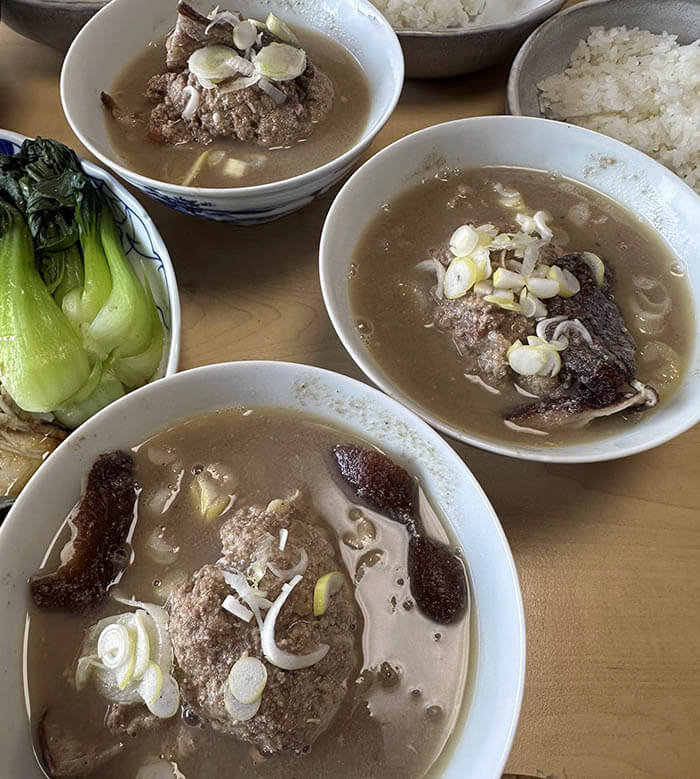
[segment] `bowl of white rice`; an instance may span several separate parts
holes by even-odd
[[[371,0],[386,17],[397,33],[404,53],[407,78],[439,78],[464,74],[483,69],[512,55],[517,48],[532,30],[561,8],[566,0]]]
[[[18,33],[32,40],[48,45],[61,51],[67,51],[72,41],[79,31],[92,16],[110,0],[2,0],[2,21]]]
[[[539,116],[564,121],[603,133],[643,151],[665,165],[700,193],[700,52],[700,0],[592,0],[566,10],[538,28],[522,47],[512,66],[507,91],[507,108],[514,115]]]

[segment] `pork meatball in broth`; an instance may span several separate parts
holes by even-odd
[[[111,139],[122,160],[137,172],[170,183],[203,187],[234,187],[261,184],[296,176],[330,161],[350,148],[363,132],[369,112],[369,89],[364,73],[352,55],[338,43],[310,30],[293,30],[271,12],[265,20],[245,19],[238,11],[214,9],[207,17],[182,0],[177,7],[175,30],[165,39],[154,43],[126,67],[113,85],[106,85],[101,97]]]
[[[98,459],[88,475],[82,497],[30,585],[36,600],[29,617],[26,664],[32,723],[44,767],[50,776],[146,779],[154,771],[195,779],[234,765],[241,777],[286,777],[297,774],[334,777],[419,777],[438,769],[467,700],[471,619],[466,564],[417,480],[398,463],[352,435],[308,416],[255,407],[229,410],[185,420],[126,452],[107,453]],[[107,537],[110,586],[104,587],[105,560],[90,562]],[[107,475],[118,468],[119,490],[109,487]],[[88,599],[82,592],[95,579]],[[106,505],[110,523],[100,520]]]
[[[679,385],[693,341],[693,308],[683,271],[673,254],[651,228],[605,196],[577,182],[546,172],[502,167],[442,171],[383,205],[358,242],[349,283],[351,305],[361,337],[378,365],[407,396],[450,426],[492,439],[551,446],[611,435],[645,417]]]

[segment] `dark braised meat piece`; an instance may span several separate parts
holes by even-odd
[[[355,494],[370,507],[396,521],[409,526],[409,531],[413,534],[417,532],[416,522],[418,518],[418,488],[416,480],[404,469],[399,466],[384,454],[367,448],[346,444],[340,444],[333,447],[333,452],[343,479],[352,487]]]
[[[538,402],[522,406],[508,413],[506,418],[515,424],[546,429],[568,426],[575,428],[584,427],[596,418],[613,415],[627,409],[640,410],[647,407],[653,407],[658,401],[658,395],[652,388],[633,380],[634,392],[620,393],[609,403],[601,405],[600,398],[592,393],[581,391],[578,394],[566,397],[548,398]]]
[[[100,99],[104,107],[109,110],[115,120],[126,127],[133,127],[138,125],[139,119],[136,115],[123,110],[109,93],[103,91],[100,94]]]
[[[569,374],[597,399],[600,406],[612,403],[622,389],[634,379],[636,371],[635,357],[636,345],[624,322],[621,312],[611,293],[612,273],[608,266],[603,284],[598,286],[587,263],[581,254],[568,254],[558,259],[555,264],[575,275],[581,286],[580,292],[570,298],[554,297],[547,301],[548,315],[552,317],[561,315],[572,320],[578,318],[589,332],[594,342],[590,345],[580,337],[570,338],[570,346],[561,353],[563,371]]]
[[[38,739],[42,762],[47,773],[52,779],[67,778],[74,779],[95,774],[99,767],[113,758],[122,751],[124,743],[117,743],[112,746],[99,749],[95,747],[86,749],[75,736],[67,731],[62,725],[48,720],[46,712],[38,724]]]
[[[418,482],[406,471],[385,455],[367,448],[346,444],[332,447],[341,475],[359,499],[376,511],[406,526],[410,536],[408,559],[408,568],[411,590],[418,606],[430,618],[442,624],[456,620],[463,611],[468,598],[465,572],[462,562],[445,545],[426,536],[419,512]]]
[[[160,718],[150,712],[145,705],[111,703],[108,708],[104,723],[106,728],[113,734],[121,738],[137,736],[145,732],[161,728],[169,721]]]
[[[104,597],[109,586],[125,565],[124,545],[132,522],[136,495],[133,458],[124,452],[117,451],[99,456],[90,470],[85,491],[76,514],[72,521],[75,531],[71,558],[53,573],[32,577],[30,584],[32,597],[37,606],[44,608],[54,608],[85,612],[98,605]]]
[[[547,301],[548,313],[550,317],[562,316],[569,320],[579,319],[591,336],[592,344],[576,331],[568,333],[569,346],[560,353],[562,366],[556,391],[536,402],[522,405],[505,414],[505,419],[516,424],[546,429],[568,426],[580,429],[596,418],[618,413],[626,409],[653,407],[658,401],[658,396],[654,389],[636,380],[635,342],[625,325],[621,312],[612,294],[611,287],[613,278],[611,269],[607,265],[602,285],[598,286],[591,270],[582,253],[572,253],[557,259],[555,264],[577,277],[581,290],[570,298],[554,297]],[[551,338],[557,323],[551,323],[546,335]]]
[[[196,50],[206,45],[222,45],[233,46],[233,25],[228,21],[222,20],[212,24],[212,20],[201,14],[188,4],[182,1],[177,4],[177,19],[175,29],[166,41],[166,63],[168,68],[172,70],[180,70],[185,68],[190,55]]]
[[[408,571],[410,579],[411,590],[420,608],[425,614],[438,623],[447,624],[455,621],[464,610],[468,597],[464,568],[460,560],[441,544],[427,537],[414,536],[409,540]]]

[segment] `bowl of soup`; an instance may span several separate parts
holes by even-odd
[[[0,719],[7,735],[6,769],[14,776],[73,775],[90,777],[207,776],[235,765],[237,776],[321,775],[331,777],[418,777],[430,772],[450,777],[500,778],[515,731],[524,681],[524,620],[516,571],[499,521],[479,485],[455,452],[419,418],[384,394],[350,378],[311,367],[281,363],[251,362],[214,365],[177,374],[129,395],[91,419],[55,452],[21,495],[0,530],[0,558],[8,586],[2,605],[3,632],[0,641],[7,670],[1,681]]]
[[[112,1],[85,26],[68,52],[61,75],[61,101],[72,129],[91,152],[133,185],[164,204],[190,214],[246,225],[275,219],[304,206],[347,174],[391,115],[403,84],[403,59],[396,35],[370,2],[298,2],[291,5],[246,0],[221,6],[159,0],[145,5],[137,0]]]
[[[653,447],[692,427],[700,418],[697,339],[694,301],[700,290],[693,235],[700,212],[700,198],[672,173],[636,150],[594,132],[541,119],[517,117],[483,117],[437,125],[400,140],[365,164],[342,189],[326,218],[320,250],[321,283],[327,310],[346,349],[370,379],[439,429],[456,439],[502,454],[543,461],[584,462],[621,457]]]

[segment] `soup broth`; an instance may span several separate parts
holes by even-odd
[[[146,95],[147,82],[154,74],[166,72],[164,38],[153,43],[124,69],[112,87],[111,94],[122,111],[135,117],[132,124],[120,123],[107,113],[105,119],[111,140],[123,164],[142,175],[175,184],[186,184],[199,187],[222,188],[260,185],[296,176],[328,163],[345,152],[357,142],[367,123],[370,105],[370,95],[367,79],[361,67],[349,51],[337,43],[316,32],[296,29],[309,58],[331,79],[334,91],[332,107],[328,115],[314,126],[312,133],[290,146],[271,148],[227,138],[216,139],[206,146],[192,142],[175,145],[159,144],[147,139],[148,117],[154,104]],[[226,161],[232,159],[245,164],[227,171]]]
[[[159,755],[173,761],[188,779],[212,777],[232,772],[241,777],[419,777],[429,772],[445,749],[458,720],[463,703],[469,658],[470,612],[452,624],[437,624],[423,615],[413,602],[406,567],[408,539],[406,528],[351,500],[340,486],[329,453],[335,443],[362,443],[308,416],[267,409],[241,408],[200,416],[178,424],[134,448],[140,494],[130,544],[132,560],[115,588],[130,598],[163,604],[170,589],[204,564],[216,562],[222,552],[218,529],[236,508],[286,497],[301,489],[312,501],[319,525],[338,550],[362,615],[353,629],[358,665],[348,680],[347,694],[330,726],[311,747],[297,754],[279,753],[268,756],[255,747],[212,729],[188,711],[133,735],[116,757],[89,775],[112,779],[135,776],[140,766]],[[60,723],[91,747],[112,747],[117,739],[104,728],[107,701],[90,685],[78,693],[72,681],[85,630],[104,616],[124,612],[124,606],[107,596],[103,606],[88,616],[32,608],[29,619],[26,664],[32,728],[35,733],[44,715]],[[239,479],[234,506],[209,523],[194,511],[189,487],[198,473],[209,463],[224,463]],[[154,532],[179,549],[176,561],[154,564],[149,544]],[[432,511],[421,511],[427,534],[454,547],[454,543]],[[53,570],[69,534],[65,526],[48,552],[45,567]]]
[[[489,223],[504,232],[517,231],[516,211],[549,211],[553,250],[549,262],[566,253],[593,252],[613,271],[612,295],[635,342],[637,378],[655,389],[662,404],[680,383],[693,341],[693,307],[686,281],[675,256],[646,224],[601,194],[574,181],[540,171],[500,167],[488,167],[464,171],[444,171],[387,202],[360,238],[350,273],[350,299],[357,327],[370,353],[383,372],[415,402],[452,426],[490,438],[549,446],[611,435],[632,425],[654,411],[631,409],[593,421],[580,429],[563,426],[538,435],[504,426],[504,413],[538,399],[517,390],[518,376],[510,372],[509,380],[492,388],[468,370],[453,331],[440,327],[433,319],[437,304],[435,272],[424,261],[444,251],[452,233],[462,224],[482,225]],[[661,320],[646,320],[636,314],[640,285],[662,289],[672,304]]]

